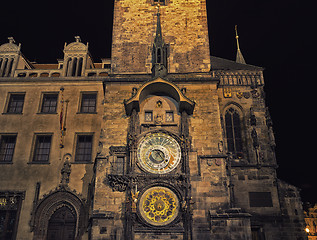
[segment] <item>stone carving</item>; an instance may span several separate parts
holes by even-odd
[[[61,170],[61,178],[60,187],[67,188],[68,188],[69,178],[71,171],[71,165],[69,161],[70,159],[71,161],[71,155],[69,154],[65,154],[64,157],[65,161],[62,169]]]
[[[253,108],[250,108],[250,125],[252,126],[256,126],[257,124],[256,116],[255,116]]]
[[[161,100],[158,100],[156,103],[156,107],[158,108],[162,108],[163,106],[163,104]]]
[[[107,181],[104,181],[104,183],[108,182],[109,186],[111,187],[113,191],[117,191],[122,192],[126,191],[129,182],[130,182],[128,177],[120,175],[116,175],[110,174],[108,175],[107,176]]]
[[[253,98],[258,98],[260,95],[257,89],[255,89],[251,91],[251,94]]]
[[[241,99],[243,97],[243,93],[239,91],[236,93],[236,94],[239,99]]]
[[[265,114],[266,120],[266,124],[268,128],[268,132],[270,144],[270,146],[274,148],[276,145],[275,138],[273,130],[273,124],[270,114],[268,110],[268,108],[266,108],[266,112]]]
[[[83,201],[75,194],[71,192],[67,191],[56,190],[43,198],[36,207],[34,215],[30,223],[31,229],[34,233],[34,239],[39,240],[44,239],[47,234],[47,230],[50,217],[59,209],[62,207],[67,207],[74,215],[78,220],[78,226],[76,235],[81,237],[87,228],[88,218],[88,214],[87,207]]]
[[[256,150],[259,146],[258,139],[258,136],[255,128],[253,128],[251,133],[251,137],[253,142],[253,146]]]
[[[114,155],[120,153],[126,153],[127,149],[126,146],[112,146],[109,148],[110,154],[110,155]]]
[[[223,149],[224,145],[223,147],[223,141],[220,141],[218,144],[218,149],[219,153],[223,153]]]
[[[137,93],[137,88],[133,87],[132,90],[132,94],[131,94],[133,98]]]
[[[243,95],[244,98],[249,99],[251,95],[250,92],[244,92]]]
[[[136,187],[135,194],[131,189],[131,200],[132,198],[131,207],[133,212],[136,212],[137,205],[139,194],[139,190],[138,192]]]
[[[155,120],[155,124],[161,124],[163,121],[163,115],[161,114],[157,114],[155,117],[154,122]]]

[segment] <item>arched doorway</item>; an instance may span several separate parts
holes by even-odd
[[[48,240],[71,240],[75,239],[76,225],[76,220],[77,218],[73,212],[67,207],[63,207],[59,209],[51,216],[51,217],[48,224],[47,239]]]

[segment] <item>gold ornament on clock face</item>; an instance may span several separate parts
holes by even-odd
[[[141,215],[144,220],[152,225],[157,226],[161,226],[166,225],[172,222],[178,215],[179,203],[178,199],[175,193],[169,189],[165,187],[154,187],[145,191],[141,198],[140,197],[139,210]]]
[[[181,158],[181,150],[179,145],[177,141],[172,137],[164,133],[154,133],[145,137],[139,144],[137,153],[138,161],[141,167],[146,171],[157,174],[164,174],[169,172],[175,169],[179,163]]]

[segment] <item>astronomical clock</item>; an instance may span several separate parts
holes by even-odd
[[[136,211],[141,221],[147,225],[157,227],[166,226],[174,222],[174,220],[178,218],[180,207],[180,200],[178,195],[175,190],[172,178],[175,177],[175,172],[178,166],[180,166],[182,158],[182,151],[179,142],[171,135],[160,131],[156,131],[143,136],[137,145],[137,165],[147,180],[148,186],[143,185],[144,187],[137,201]]]
[[[157,85],[153,84],[153,89],[149,88],[146,92],[154,93],[143,100],[140,104],[139,111],[132,111],[130,121],[130,130],[128,140],[128,144],[130,160],[128,174],[130,178],[127,189],[130,194],[127,201],[130,205],[130,210],[127,214],[127,222],[128,226],[126,235],[132,234],[137,239],[141,238],[150,239],[155,238],[158,231],[161,233],[178,235],[180,239],[189,239],[191,226],[191,217],[190,206],[191,202],[189,173],[188,168],[189,135],[188,134],[188,115],[185,111],[179,112],[179,104],[163,93],[156,95],[157,88],[162,84],[160,81]],[[170,83],[164,83],[164,89],[171,87]],[[170,89],[168,92],[174,91],[174,89]]]
[[[180,162],[181,158],[181,149],[179,144],[174,138],[167,134],[163,133],[154,133],[149,135],[142,139],[138,146],[137,155],[138,163],[143,170],[150,173],[157,174],[166,174],[172,171],[177,167]]]
[[[153,187],[146,190],[141,197],[139,201],[138,209],[141,217],[149,224],[156,226],[164,226],[170,224],[178,216],[179,208],[179,202],[178,198],[174,192],[168,188],[159,186],[157,187]]]

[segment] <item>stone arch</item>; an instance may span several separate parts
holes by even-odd
[[[241,114],[243,116],[245,115],[245,111],[243,107],[239,104],[236,102],[231,101],[229,102],[223,107],[222,112],[222,116],[225,112],[225,111],[231,107],[233,107],[238,110]]]
[[[49,221],[48,228],[47,238],[48,240],[52,240],[57,238],[61,238],[64,239],[65,237],[74,239],[75,237],[76,223],[77,217],[74,212],[69,208],[65,206],[63,206],[54,212]]]
[[[59,190],[50,194],[42,199],[37,206],[34,213],[34,220],[33,224],[34,236],[34,240],[41,240],[46,238],[49,221],[52,215],[58,210],[63,207],[67,207],[77,218],[76,223],[75,239],[80,239],[85,230],[87,222],[87,213],[85,205],[81,199],[72,192]]]
[[[157,78],[144,84],[136,93],[133,97],[125,101],[125,107],[127,115],[131,115],[133,108],[140,112],[140,104],[147,96],[155,94],[163,94],[172,98],[178,103],[179,107],[179,112],[185,111],[189,114],[192,114],[194,109],[195,103],[189,99],[185,96],[183,94],[179,88],[174,84],[161,78]]]

